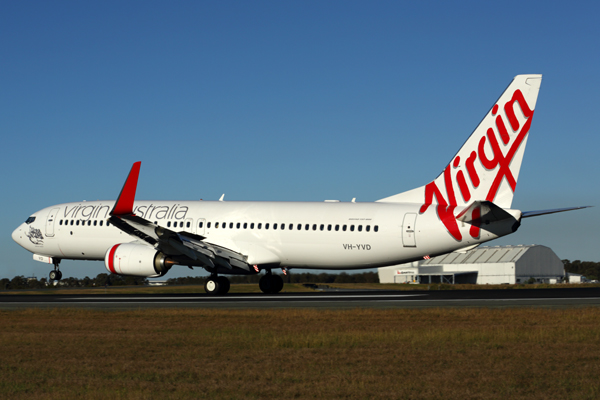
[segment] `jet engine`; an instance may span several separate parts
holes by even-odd
[[[165,275],[175,262],[170,259],[162,253],[150,246],[142,244],[128,243],[114,245],[108,250],[105,256],[105,266],[108,271],[114,274],[147,277],[159,277]]]

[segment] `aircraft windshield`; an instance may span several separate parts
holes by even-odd
[[[36,218],[35,216],[30,216],[25,222],[27,223],[25,224],[30,224],[34,222]]]

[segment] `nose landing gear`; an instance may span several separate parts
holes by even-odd
[[[62,277],[62,273],[59,269],[59,266],[60,260],[54,260],[54,270],[50,271],[49,276],[50,281],[59,281]]]

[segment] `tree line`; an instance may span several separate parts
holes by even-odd
[[[377,272],[373,271],[358,273],[312,273],[308,272],[300,273],[289,273],[285,275],[281,275],[285,283],[301,283],[325,284],[336,283],[379,283],[379,278]],[[93,278],[86,277],[82,279],[70,277],[60,280],[60,287],[90,287],[147,285],[151,280],[142,277],[124,276],[112,274],[102,273]],[[38,289],[53,287],[45,277],[40,279],[17,276],[11,279],[6,278],[0,279],[0,290],[21,289]],[[566,272],[580,274],[591,280],[600,280],[600,262],[583,261],[577,260],[571,261],[566,259],[562,260]],[[167,285],[203,285],[206,278],[205,276],[189,276],[166,279]],[[239,275],[227,276],[232,284],[239,284],[248,283],[257,284],[263,274],[254,275]]]
[[[356,273],[350,274],[343,272],[338,274],[326,273],[289,273],[286,275],[280,275],[285,283],[320,283],[324,284],[333,283],[379,283],[378,272],[371,272]],[[172,278],[167,280],[168,285],[179,285],[204,284],[205,277],[191,277],[186,277]],[[255,275],[240,275],[226,276],[232,284],[254,283],[258,283],[263,274],[257,274]]]
[[[321,283],[325,284],[330,283],[379,283],[378,272],[367,272],[352,274],[343,272],[338,274],[322,273],[289,273],[286,275],[281,275],[285,283]],[[112,274],[102,273],[93,278],[87,277],[80,279],[72,277],[64,278],[60,281],[60,287],[90,287],[147,285],[151,280],[142,277],[124,276]],[[0,279],[0,290],[29,289],[41,289],[55,286],[54,284],[50,284],[47,278],[29,278],[22,276],[17,276],[11,279],[6,278]],[[185,277],[171,278],[166,281],[168,285],[203,285],[206,278],[206,276]],[[263,274],[255,274],[257,275],[227,276],[232,284],[255,283],[256,285]]]
[[[82,279],[72,277],[64,278],[55,286],[64,287],[91,287],[114,286],[123,286],[144,285],[148,285],[148,279],[139,277],[123,276],[112,274],[102,273],[93,278],[86,277]],[[29,289],[41,289],[54,287],[54,285],[49,283],[48,278],[42,278],[38,280],[37,278],[29,278],[22,276],[17,276],[11,279],[6,278],[0,279],[0,290]]]
[[[600,280],[600,262],[583,261],[577,260],[571,261],[567,259],[562,260],[565,268],[565,272],[569,273],[573,273],[582,275],[591,280]]]

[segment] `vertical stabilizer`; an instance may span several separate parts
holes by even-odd
[[[409,202],[422,204],[421,213],[425,212],[432,204],[445,206],[449,209],[468,205],[475,201],[490,201],[503,208],[510,208],[512,201],[523,157],[542,77],[541,75],[518,75],[514,79],[451,161],[437,178],[425,186],[406,192],[379,200],[381,202]]]

